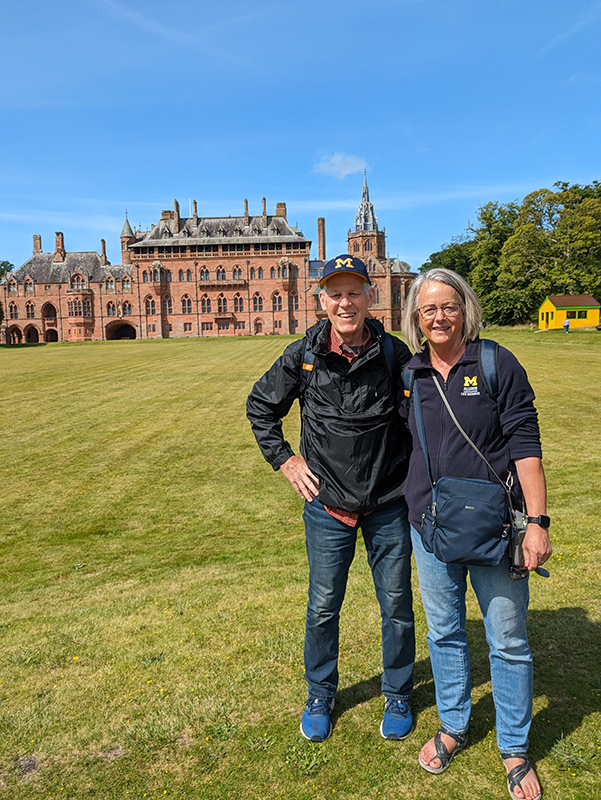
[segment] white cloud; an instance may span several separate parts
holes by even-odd
[[[321,173],[342,179],[348,175],[354,174],[362,171],[368,167],[365,160],[358,156],[344,153],[324,154],[320,161],[314,165],[313,172]]]

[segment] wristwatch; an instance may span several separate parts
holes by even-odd
[[[550,526],[550,520],[549,516],[545,515],[540,515],[535,517],[531,516],[527,516],[527,523],[531,523],[536,524],[543,528],[548,529]]]

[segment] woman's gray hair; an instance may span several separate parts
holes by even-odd
[[[479,334],[482,312],[478,297],[465,280],[456,272],[443,268],[433,268],[420,274],[413,282],[407,300],[402,325],[402,330],[411,349],[415,352],[420,352],[424,349],[423,336],[419,323],[418,298],[421,289],[426,282],[441,282],[451,287],[458,293],[463,307],[464,319],[462,335],[463,343],[475,339]]]

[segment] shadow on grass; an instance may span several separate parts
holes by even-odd
[[[534,660],[534,698],[535,708],[541,705],[540,699],[546,699],[546,705],[534,714],[530,735],[532,756],[535,761],[548,755],[556,742],[577,730],[588,716],[598,710],[601,690],[601,662],[599,656],[599,644],[601,640],[601,624],[589,620],[586,610],[577,606],[552,610],[530,610],[528,621],[529,638]],[[470,649],[470,670],[473,689],[488,683],[490,679],[489,659],[482,620],[467,620],[466,627]],[[381,678],[379,674],[338,690],[332,721],[334,726],[338,718],[353,707],[381,696]],[[423,659],[415,663],[414,675],[413,710],[417,719],[420,712],[435,706],[434,684],[429,659]],[[470,731],[470,746],[474,745],[486,738],[494,723],[495,715],[492,692],[488,691],[473,704]]]

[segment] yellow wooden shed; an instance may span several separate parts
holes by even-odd
[[[552,329],[561,329],[566,319],[570,321],[570,327],[587,327],[600,325],[600,304],[590,295],[562,295],[560,296],[548,296],[540,307],[538,318],[539,329],[543,330]]]

